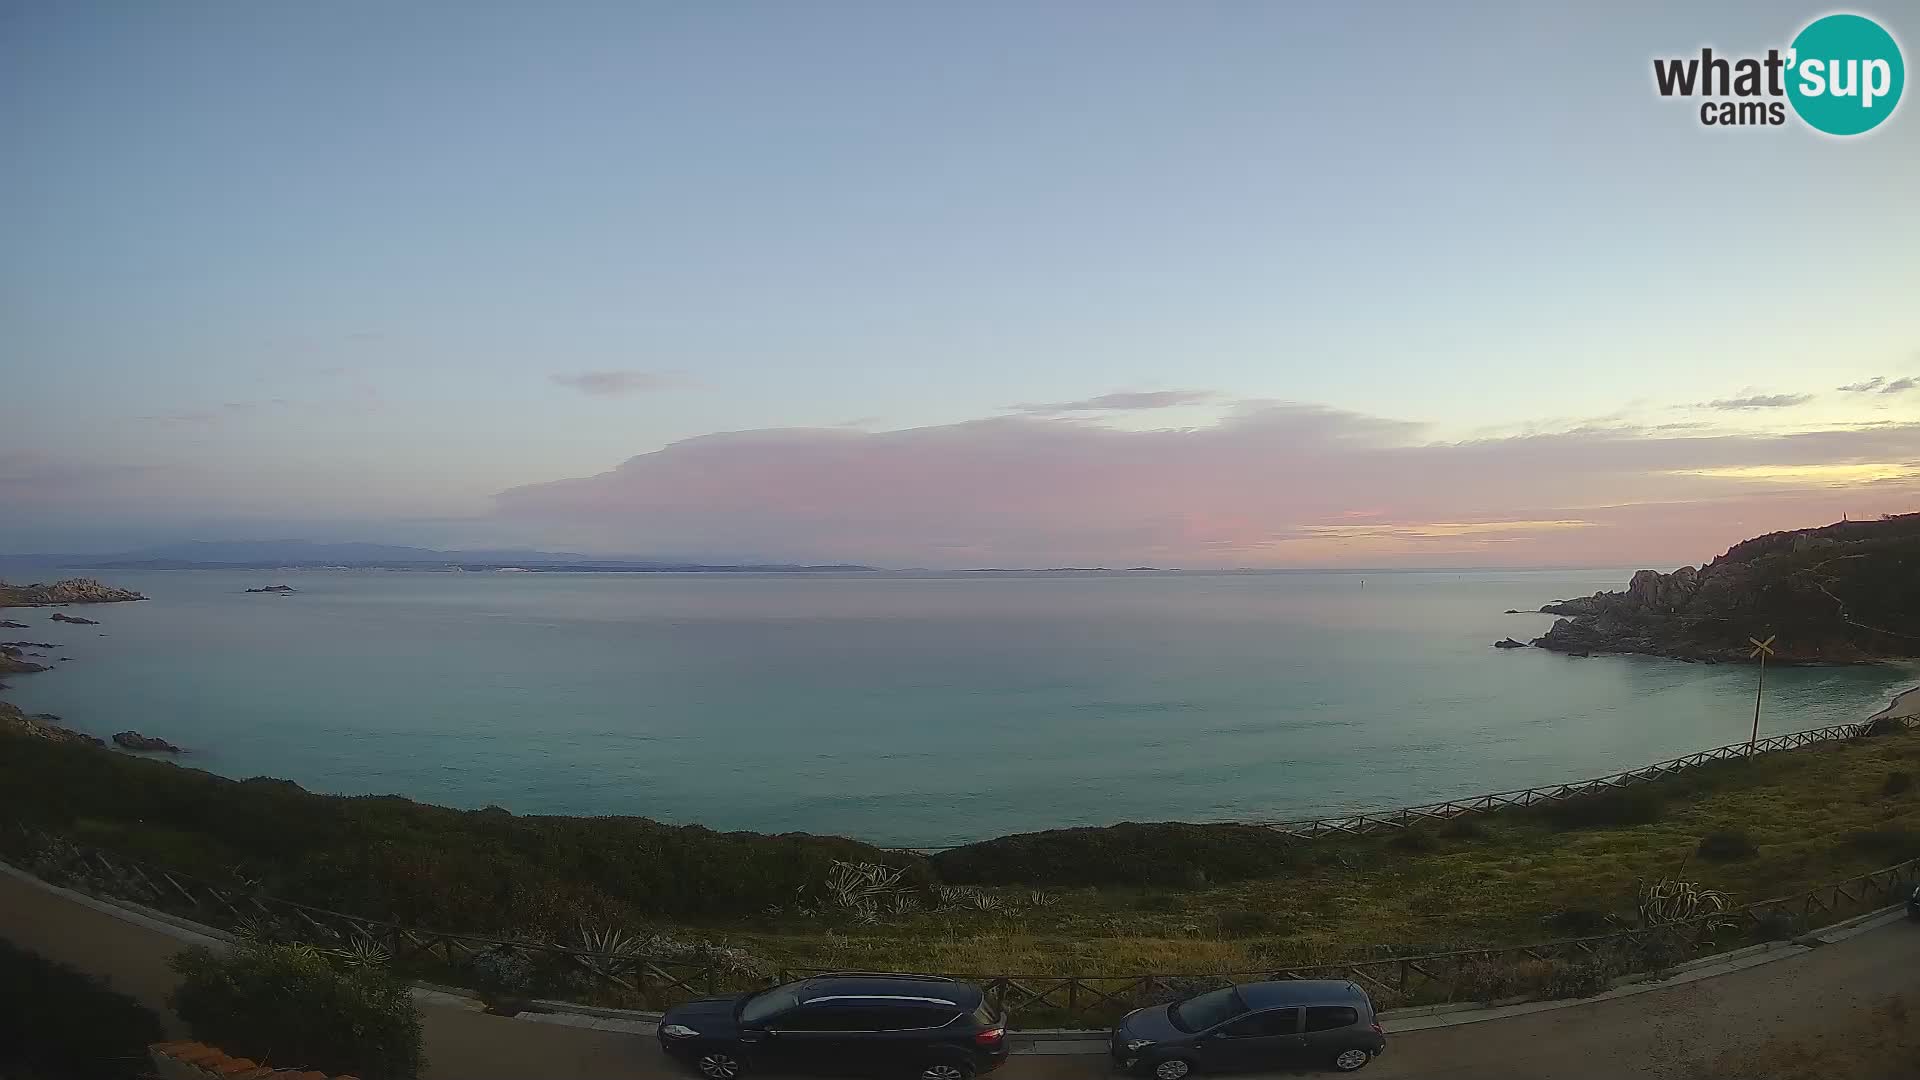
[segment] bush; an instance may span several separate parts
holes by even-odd
[[[1882,786],[1881,791],[1884,796],[1892,797],[1906,793],[1913,788],[1913,778],[1911,774],[1905,771],[1894,771],[1887,776]]]
[[[1798,924],[1792,916],[1780,911],[1769,911],[1757,916],[1751,935],[1755,941],[1762,942],[1791,940],[1799,935],[1800,931]]]
[[[1475,814],[1462,814],[1447,821],[1439,830],[1438,836],[1450,839],[1481,839],[1488,836],[1488,830]]]
[[[1665,806],[1658,793],[1643,785],[1578,796],[1546,806],[1545,815],[1554,826],[1564,829],[1625,826],[1651,823],[1661,819]]]
[[[231,1053],[274,1065],[353,1075],[368,1080],[412,1080],[422,1071],[421,1028],[407,985],[379,969],[336,970],[318,951],[303,947],[241,943],[224,957],[199,946],[175,956],[169,964],[183,979],[169,999],[173,1010],[188,1024],[195,1038]]]
[[[1920,856],[1920,833],[1910,828],[1899,826],[1885,826],[1871,829],[1857,829],[1849,833],[1846,839],[1850,846],[1890,862],[1900,862]]]
[[[1192,888],[1276,875],[1294,869],[1300,861],[1299,843],[1275,831],[1256,826],[1124,823],[1100,828],[1077,828],[1015,835],[963,846],[935,854],[930,861],[934,874],[950,884],[1005,884],[1070,886],[1131,885]]]
[[[131,1080],[145,1072],[146,1046],[165,1037],[159,1018],[131,998],[112,992],[104,983],[0,940],[0,1016],[0,1077],[57,1077],[63,1080]]]
[[[1410,830],[1403,830],[1389,839],[1386,844],[1390,849],[1411,854],[1422,854],[1436,851],[1439,845],[1432,835],[1424,831]]]
[[[1258,910],[1230,910],[1219,913],[1220,932],[1229,937],[1252,937],[1273,933],[1279,926],[1279,922],[1270,912]]]
[[[1750,858],[1758,854],[1758,850],[1744,830],[1719,830],[1711,833],[1701,839],[1697,848],[1697,854],[1704,859],[1721,862],[1734,861]]]
[[[244,865],[269,893],[340,911],[437,930],[562,935],[584,917],[637,923],[651,917],[704,918],[749,915],[792,902],[797,889],[818,887],[837,860],[904,866],[909,887],[933,883],[924,859],[841,838],[718,832],[695,826],[669,826],[641,818],[519,816],[493,811],[462,811],[395,798],[314,795],[289,782],[263,778],[235,781],[164,762],[38,739],[6,738],[0,757],[0,819],[32,825],[214,881],[231,881],[234,866]]]

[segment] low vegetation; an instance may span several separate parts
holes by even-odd
[[[146,1072],[146,1047],[164,1036],[159,1017],[130,998],[112,991],[104,983],[0,940],[0,1034],[0,1076],[14,1080],[132,1080]]]
[[[396,799],[320,797],[278,780],[229,781],[175,765],[42,740],[6,739],[0,758],[0,820],[25,820],[80,842],[317,906],[421,926],[583,945],[587,934],[616,930],[636,958],[696,962],[761,977],[785,967],[853,967],[985,974],[1082,975],[1256,971],[1384,954],[1474,948],[1603,933],[1688,905],[1697,913],[1782,896],[1920,856],[1920,791],[1888,792],[1887,776],[1920,768],[1920,733],[1885,735],[1706,766],[1622,790],[1385,835],[1304,841],[1254,827],[1132,824],[1007,837],[925,857],[828,837],[726,834],[635,819],[520,817],[498,810],[463,812]],[[495,983],[503,994],[546,992],[563,973],[532,971],[526,956],[502,952],[472,970],[439,976]],[[1591,985],[1614,970],[1487,973],[1487,994],[1515,985],[1550,994]],[[113,891],[83,866],[0,831],[10,855],[52,878]],[[1795,933],[1781,925],[1756,936]]]
[[[226,955],[195,947],[175,956],[171,966],[182,977],[169,1003],[199,1041],[273,1067],[316,1070],[374,1080],[414,1080],[423,1068],[421,1027],[407,985],[364,956],[330,955],[309,947],[270,944],[245,938]]]

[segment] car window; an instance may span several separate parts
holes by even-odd
[[[1310,1032],[1331,1030],[1349,1026],[1357,1023],[1359,1018],[1357,1010],[1349,1007],[1311,1007],[1306,1010],[1306,1030]]]
[[[1202,1031],[1240,1015],[1248,1010],[1234,987],[1227,987],[1202,994],[1176,1004],[1169,1009],[1169,1016],[1175,1025],[1188,1032]]]
[[[774,1018],[770,1026],[778,1030],[792,1031],[851,1032],[867,1032],[880,1030],[892,1020],[895,1010],[878,1008],[840,1005],[808,1005]]]
[[[960,1015],[959,1010],[953,1007],[919,1006],[899,1006],[875,1010],[881,1015],[878,1030],[911,1030],[940,1027],[945,1025]]]
[[[798,1005],[798,998],[789,988],[777,987],[755,995],[747,1000],[742,1008],[740,1018],[743,1023],[752,1024],[762,1023],[782,1012]]]
[[[1252,1038],[1295,1034],[1298,1030],[1299,1009],[1280,1009],[1254,1014],[1243,1018],[1222,1029],[1222,1035],[1231,1038]]]

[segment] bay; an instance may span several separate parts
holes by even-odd
[[[834,833],[902,846],[938,846],[1020,831],[1121,821],[1281,819],[1416,803],[1599,775],[1749,736],[1756,671],[1635,657],[1574,658],[1489,644],[1544,633],[1552,616],[1502,612],[1625,584],[1630,570],[1591,571],[797,575],[147,571],[99,575],[152,597],[151,602],[73,609],[101,626],[50,623],[51,610],[8,610],[31,627],[8,638],[59,642],[57,671],[15,678],[6,699],[102,737],[130,727],[189,748],[181,763],[235,777],[278,775],[320,792],[403,796],[458,807],[500,806],[519,813],[622,814],[729,829]],[[1769,670],[1762,734],[1861,720],[1920,677],[1914,664]],[[281,581],[299,590],[288,597],[243,592]]]

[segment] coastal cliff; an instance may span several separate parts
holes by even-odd
[[[1920,656],[1920,513],[1863,522],[1843,522],[1825,527],[1768,534],[1742,542],[1703,567],[1683,567],[1669,574],[1645,569],[1634,574],[1625,590],[1550,603],[1539,610],[1563,616],[1533,645],[1556,651],[1634,653],[1701,661],[1748,661],[1751,638],[1776,637],[1774,663],[1853,663]]]

